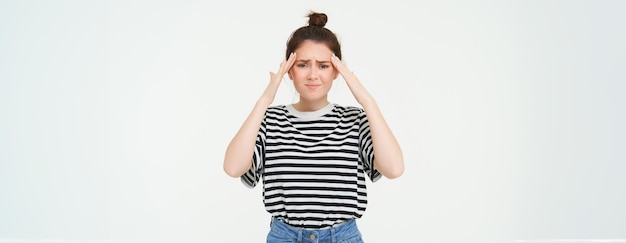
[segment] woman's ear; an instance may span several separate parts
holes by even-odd
[[[291,69],[287,72],[288,74],[288,76],[290,80],[293,80],[292,76],[292,72]]]

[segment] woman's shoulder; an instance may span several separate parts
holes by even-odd
[[[277,118],[286,116],[286,109],[285,105],[273,105],[275,106],[270,106],[266,109],[265,116],[267,118]]]
[[[348,105],[344,105],[334,104],[336,110],[341,113],[360,113],[365,111],[360,107]]]
[[[267,109],[268,112],[282,112],[286,111],[286,105],[272,105],[274,106],[269,106]]]
[[[343,117],[345,119],[351,119],[349,120],[356,119],[360,119],[366,116],[363,108],[355,106],[347,105],[342,106],[342,105],[335,104],[335,108],[334,110],[339,117]]]

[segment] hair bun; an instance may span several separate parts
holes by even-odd
[[[309,26],[311,26],[324,27],[328,20],[327,15],[323,13],[311,12],[310,12],[308,16],[309,18]]]

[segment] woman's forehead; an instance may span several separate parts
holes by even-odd
[[[332,51],[324,43],[309,41],[307,41],[302,43],[295,51],[297,55],[297,61],[309,61],[313,60],[320,61],[329,61],[332,54]]]

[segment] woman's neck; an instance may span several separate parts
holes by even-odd
[[[311,101],[301,100],[297,103],[293,104],[293,107],[297,110],[301,112],[307,112],[316,111],[321,109],[325,107],[329,104],[328,100],[324,99],[323,100],[315,101]]]

